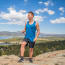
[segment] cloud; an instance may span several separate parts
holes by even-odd
[[[60,13],[62,16],[65,11],[65,8],[64,7],[60,7],[59,10],[61,13]]]
[[[7,22],[0,23],[1,24],[11,24],[24,25],[24,22],[27,21],[27,14],[26,10],[22,10],[16,11],[13,7],[9,7],[11,8],[8,8],[8,12],[7,13],[5,12],[1,12],[0,15],[0,19],[3,20],[7,20]],[[43,21],[43,17],[38,15],[34,17],[34,19],[40,22]],[[41,20],[40,21],[40,19],[41,19]]]
[[[49,1],[44,2],[42,1],[37,2],[40,4],[44,4],[46,6],[50,6],[48,5],[53,6],[54,5],[52,1],[51,0]]]
[[[45,3],[41,1],[37,2],[40,4],[44,4]]]
[[[24,2],[27,2],[29,0],[24,0]]]
[[[64,7],[60,7],[59,10],[62,12],[64,12]]]
[[[39,9],[34,12],[37,14],[43,13],[48,11],[48,8],[43,8],[45,9]]]
[[[53,15],[55,12],[52,10],[48,10],[48,14],[51,15]]]
[[[54,24],[55,23],[65,23],[65,17],[61,17],[59,18],[58,18],[54,20],[50,20],[50,22]]]
[[[37,14],[38,14],[46,12],[50,15],[53,15],[55,12],[52,10],[47,9],[49,8],[45,8],[43,9],[39,9],[34,12]]]
[[[54,5],[52,1],[46,1],[48,2],[44,2],[45,6],[49,6],[49,5],[53,6]]]
[[[50,1],[46,1],[48,2],[44,2],[45,6],[48,6],[50,3]]]
[[[35,15],[34,20],[39,22],[40,21],[41,23],[44,19],[45,18],[47,17],[37,16],[36,16]]]
[[[0,19],[7,20],[8,22],[4,24],[22,24],[23,25],[25,20],[27,19],[26,16],[26,11],[25,10],[21,10],[17,12],[16,11],[14,8],[11,7],[9,8],[8,9],[9,12],[8,13],[2,12],[0,14]],[[3,24],[5,23],[0,23]]]

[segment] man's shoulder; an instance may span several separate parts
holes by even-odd
[[[36,20],[35,22],[37,26],[39,24]]]
[[[29,23],[27,22],[29,21],[25,21],[25,24]]]

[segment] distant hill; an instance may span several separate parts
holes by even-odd
[[[4,31],[0,31],[0,36],[24,36],[24,34],[20,31],[14,32]],[[65,34],[52,34],[40,33],[39,37],[47,37],[51,36],[60,37],[65,37]]]
[[[21,33],[23,32],[17,31],[19,32],[13,32],[5,31],[1,31],[0,34],[0,36],[23,36],[25,35]]]
[[[39,37],[65,37],[65,34],[50,34],[40,33]]]
[[[65,34],[52,34],[40,33],[39,37],[65,37]]]

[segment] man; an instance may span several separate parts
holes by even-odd
[[[24,33],[25,35],[25,36],[22,43],[21,42],[21,47],[20,51],[21,55],[21,60],[20,58],[19,62],[23,62],[24,60],[24,54],[25,48],[29,43],[29,49],[30,47],[29,52],[29,61],[32,62],[33,62],[32,59],[33,53],[33,49],[38,36],[39,36],[40,32],[40,30],[38,22],[37,22],[33,20],[34,14],[34,13],[30,11],[29,13],[28,11],[28,17],[29,21],[25,22],[25,26],[23,31],[22,29],[22,33]],[[36,32],[37,29],[37,34]],[[26,31],[26,34],[25,33]]]

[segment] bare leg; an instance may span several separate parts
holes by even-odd
[[[29,51],[29,58],[32,58],[33,54],[33,48],[30,48]]]
[[[20,51],[20,55],[21,57],[19,61],[17,62],[23,62],[24,60],[24,56],[23,58],[25,49],[26,42],[24,40],[21,45]]]
[[[26,43],[24,40],[21,45],[21,49],[20,50],[21,56],[24,56],[25,47]]]

